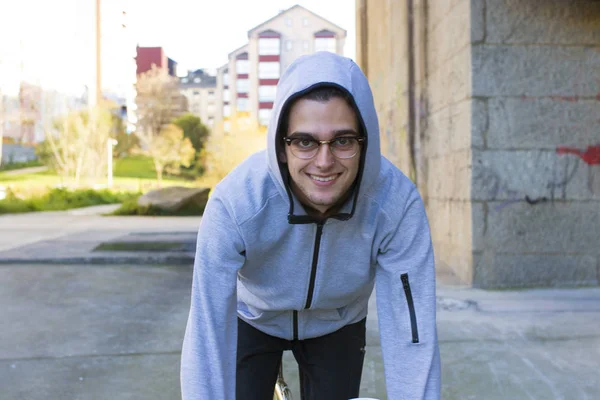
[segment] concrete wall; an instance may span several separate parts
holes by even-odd
[[[416,181],[426,204],[431,225],[438,269],[449,268],[464,282],[478,287],[596,285],[600,275],[600,164],[600,2],[591,0],[568,1],[554,0],[413,0],[414,44],[410,53],[408,45],[408,11],[406,2],[387,0],[357,0],[357,57],[371,82],[379,115],[384,153],[400,168]],[[408,129],[409,53],[414,59],[415,130]],[[596,151],[596,158],[572,154],[589,148],[590,154]]]
[[[596,161],[586,161],[574,154],[561,154],[562,146],[584,151],[590,146],[600,146],[600,2],[594,1],[528,0],[496,0],[484,2],[474,1],[485,5],[472,13],[472,18],[484,27],[484,36],[472,46],[472,95],[482,113],[473,119],[473,156],[472,183],[474,268],[472,281],[479,286],[530,286],[598,284],[600,264],[600,147]]]
[[[472,113],[471,84],[471,29],[481,29],[471,27],[469,0],[439,1],[415,0],[413,11],[414,33],[413,56],[415,61],[414,86],[416,121],[413,137],[414,148],[411,152],[409,134],[409,84],[408,9],[406,1],[378,0],[357,0],[357,59],[370,80],[380,121],[380,133],[384,155],[397,165],[404,173],[416,182],[427,206],[432,232],[438,269],[450,268],[466,282],[471,283],[472,269],[470,179],[471,145],[471,117]]]

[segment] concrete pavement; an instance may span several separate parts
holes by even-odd
[[[86,212],[73,213],[63,212],[0,217],[0,305],[0,400],[31,399],[179,399],[179,354],[189,306],[192,268],[190,261],[171,264],[129,262],[117,264],[122,258],[109,259],[120,252],[106,252],[103,265],[100,258],[81,264],[60,262],[59,258],[70,254],[68,248],[79,247],[88,253],[101,242],[120,243],[158,238],[160,244],[178,237],[188,242],[197,229],[199,218],[99,217]],[[508,291],[484,291],[448,284],[445,278],[438,281],[438,326],[443,369],[443,400],[482,399],[596,399],[600,388],[600,288],[558,289]],[[367,327],[367,349],[361,396],[386,399],[377,326],[376,307],[373,296]],[[298,400],[297,372],[291,353],[284,356],[284,374]],[[6,255],[25,254],[15,263],[7,263]],[[131,261],[140,252],[142,259],[149,253],[137,251],[128,256]]]

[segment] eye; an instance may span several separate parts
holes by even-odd
[[[348,138],[340,137],[342,138],[338,138],[335,140],[335,144],[341,146],[346,146],[350,144],[350,139]]]
[[[295,139],[292,143],[293,145],[303,149],[308,149],[312,147],[314,147],[315,143],[314,140],[310,139]]]

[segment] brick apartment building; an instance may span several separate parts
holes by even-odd
[[[148,71],[151,69],[153,64],[160,68],[167,68],[170,76],[177,76],[177,63],[173,60],[166,56],[165,50],[161,47],[142,47],[136,46],[136,74],[139,75]]]
[[[262,125],[268,125],[275,96],[277,83],[283,71],[299,56],[319,51],[330,51],[342,55],[347,31],[299,5],[295,5],[248,31],[248,43],[230,53],[228,62],[217,70],[217,108],[215,116],[215,123],[223,122],[224,131],[228,131],[228,118],[240,112],[247,113]]]

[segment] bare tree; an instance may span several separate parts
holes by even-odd
[[[158,68],[152,64],[152,69],[140,75],[137,80],[136,87],[137,94],[136,99],[138,121],[137,134],[143,141],[153,136],[157,136],[165,126],[169,124],[175,119],[187,111],[187,100],[179,91],[177,78],[169,75],[166,69]]]
[[[79,186],[83,179],[88,179],[90,183],[94,183],[104,176],[107,166],[107,145],[112,129],[112,118],[110,112],[103,109],[98,108],[84,111],[73,112],[55,122],[54,129],[46,133],[48,151],[46,152],[50,157],[50,163],[63,178],[65,182],[75,187]]]
[[[136,99],[138,122],[136,134],[140,139],[144,151],[153,159],[157,173],[157,177],[160,183],[164,166],[164,158],[172,159],[172,155],[166,156],[162,153],[169,150],[163,145],[168,142],[174,145],[178,136],[173,134],[175,127],[168,127],[176,118],[184,114],[187,110],[187,100],[179,91],[177,78],[169,75],[166,69],[157,68],[154,64],[152,69],[140,75],[137,81],[136,88],[137,94]],[[184,138],[182,133],[180,141],[176,146],[183,146]],[[169,160],[169,165],[174,164]]]

